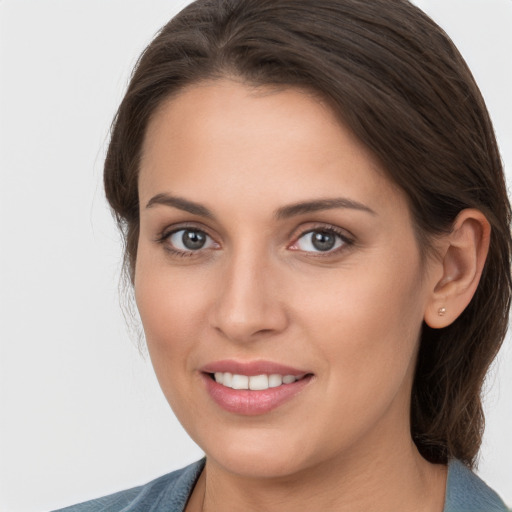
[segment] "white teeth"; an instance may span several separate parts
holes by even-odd
[[[273,374],[269,376],[269,387],[271,388],[280,386],[283,382],[283,379],[281,375],[277,374]]]
[[[263,390],[268,389],[269,385],[269,379],[267,375],[260,375],[256,376],[253,376],[249,377],[249,389],[254,390]]]
[[[234,374],[227,372],[214,372],[214,378],[216,382],[225,386],[228,387],[239,390],[247,389],[254,390],[266,390],[266,389],[278,387],[284,384],[290,384],[304,377],[304,375],[299,376],[274,374],[269,375],[263,374],[255,376],[249,376],[238,374]]]
[[[223,374],[223,379],[221,383],[225,386],[228,387],[232,387],[232,382],[233,376],[231,373],[227,372]]]
[[[249,377],[245,375],[242,375],[234,374],[232,380],[231,387],[234,389],[249,389]]]

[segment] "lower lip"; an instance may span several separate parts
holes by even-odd
[[[277,408],[290,400],[303,390],[311,380],[313,376],[309,375],[291,384],[284,384],[280,386],[263,390],[237,390],[223,386],[211,378],[209,374],[203,374],[203,379],[205,382],[208,393],[217,405],[229,412],[248,416],[264,414]]]

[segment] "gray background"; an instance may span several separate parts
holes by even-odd
[[[48,510],[139,484],[201,457],[201,452],[185,435],[161,394],[147,359],[141,358],[127,330],[119,305],[120,241],[102,195],[101,172],[109,125],[137,57],[159,27],[188,2],[164,0],[0,0],[0,510],[17,512]],[[510,180],[512,165],[512,0],[421,0],[416,1],[451,35],[470,65],[489,105]],[[512,346],[508,338],[486,387],[487,428],[478,472],[512,505]]]

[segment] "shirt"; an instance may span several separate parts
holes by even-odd
[[[183,512],[189,497],[200,474],[204,467],[205,458],[184,468],[162,476],[144,485],[62,509],[54,512]],[[502,499],[474,473],[458,460],[451,460],[448,466],[448,471],[445,503],[443,512],[509,512]]]

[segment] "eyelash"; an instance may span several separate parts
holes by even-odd
[[[184,251],[177,249],[172,246],[169,241],[171,236],[181,231],[188,231],[205,234],[209,239],[213,240],[213,237],[210,236],[205,229],[198,227],[194,225],[188,225],[184,224],[186,225],[181,225],[172,229],[166,229],[157,237],[156,242],[162,244],[167,252],[174,256],[183,257],[193,257],[198,255],[201,251],[201,249],[196,251],[192,250]]]
[[[347,235],[345,231],[335,226],[322,224],[303,230],[294,238],[292,243],[288,245],[289,249],[295,251],[304,253],[314,257],[327,257],[335,255],[353,245],[355,241]],[[341,241],[341,245],[333,250],[321,251],[316,252],[312,251],[302,251],[299,249],[292,249],[292,247],[297,244],[299,240],[307,235],[315,232],[335,235]],[[181,225],[170,230],[166,229],[157,237],[156,242],[164,245],[165,250],[174,256],[183,257],[191,257],[198,256],[203,249],[183,251],[175,248],[169,242],[171,236],[182,231],[190,231],[204,234],[211,240],[218,245],[205,229],[200,228],[194,225]]]
[[[323,257],[327,258],[336,255],[354,245],[355,242],[353,238],[348,235],[347,232],[335,226],[322,224],[323,225],[317,225],[302,231],[294,238],[294,242],[289,247],[297,244],[299,240],[309,234],[316,233],[322,233],[334,235],[342,242],[340,246],[331,250],[325,251],[302,251],[299,249],[290,249],[292,250],[305,253],[310,256],[319,258]]]

